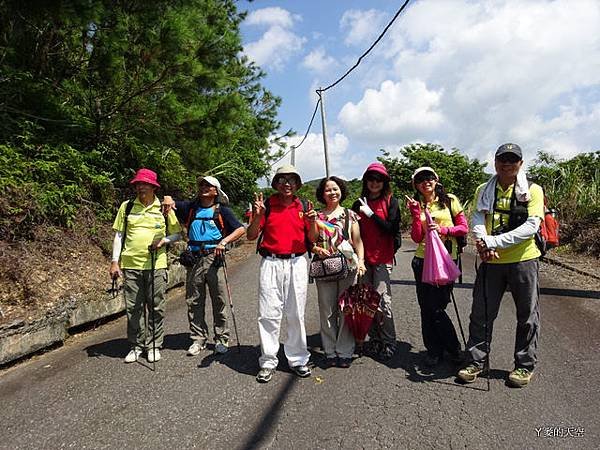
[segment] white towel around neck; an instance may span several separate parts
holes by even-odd
[[[494,175],[480,191],[477,203],[477,211],[489,212],[493,210],[497,179],[497,175]],[[517,175],[515,186],[514,185],[516,199],[521,202],[526,202],[530,200],[529,184],[526,177],[526,173],[522,170],[520,170]]]

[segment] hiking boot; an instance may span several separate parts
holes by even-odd
[[[260,383],[267,383],[271,380],[273,375],[275,371],[275,369],[267,368],[261,368],[256,377],[256,380]]]
[[[461,380],[466,383],[471,383],[475,381],[477,377],[483,373],[484,369],[480,366],[474,363],[471,363],[462,369],[457,373],[457,377]]]
[[[511,372],[508,377],[508,381],[511,386],[516,387],[524,387],[529,384],[533,374],[533,371],[525,368],[517,368]]]
[[[158,361],[161,359],[161,355],[159,350],[157,347],[156,349],[152,349],[148,350],[147,354],[147,358],[148,362],[153,363]]]
[[[136,348],[130,351],[126,356],[124,360],[125,363],[132,363],[137,361],[141,355],[143,350]]]
[[[197,356],[202,350],[206,349],[206,343],[198,341],[194,341],[190,347],[188,348],[187,353],[188,356]]]
[[[298,376],[302,378],[308,377],[311,375],[311,371],[309,367],[305,365],[297,365],[299,366],[295,366],[291,367],[291,370]]]
[[[227,353],[228,349],[228,343],[218,342],[215,344],[215,352],[219,354],[223,354]]]

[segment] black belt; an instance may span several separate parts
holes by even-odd
[[[213,248],[211,249],[192,251],[192,254],[198,256],[206,256],[215,252],[215,248]]]
[[[269,252],[268,251],[263,249],[259,249],[259,254],[264,257],[268,257],[280,259],[290,259],[301,256],[305,254],[305,252],[299,253],[281,254],[277,254]]]

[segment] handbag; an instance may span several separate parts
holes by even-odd
[[[346,257],[340,253],[333,254],[334,255],[321,259],[314,256],[310,264],[309,273],[310,278],[322,281],[336,281],[347,277],[349,273],[348,263]]]

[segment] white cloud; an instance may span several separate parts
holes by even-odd
[[[348,45],[359,45],[367,48],[378,35],[383,27],[387,14],[381,11],[371,9],[366,11],[356,10],[349,10],[344,13],[340,21],[340,28],[347,32],[344,42]]]
[[[353,154],[350,150],[348,137],[341,133],[333,133],[333,135],[329,135],[328,144],[328,155],[330,171],[330,175],[340,176],[343,178],[350,178],[360,176],[358,171],[363,170],[366,164],[360,155]],[[296,160],[295,164],[301,175],[304,181],[323,178],[326,174],[324,152],[323,135],[320,133],[309,133],[304,143],[296,151]],[[284,164],[290,164],[291,155],[290,154],[274,165],[273,171],[278,167]],[[303,136],[295,136],[287,140],[288,145],[298,144],[302,140]],[[339,168],[344,168],[342,173]]]
[[[291,28],[295,21],[301,20],[300,15],[293,15],[288,11],[279,7],[268,7],[253,11],[248,15],[245,21],[245,24],[250,25],[256,25],[279,26],[285,28]]]
[[[264,26],[265,25],[269,27],[265,33],[257,41],[251,42],[245,45],[244,51],[247,56],[258,65],[278,70],[282,70],[287,62],[293,55],[301,50],[307,38],[299,36],[291,30],[295,22],[300,20],[300,16],[293,15],[283,8],[277,7],[270,7],[257,10],[249,14],[245,23],[247,25]]]
[[[320,47],[307,54],[303,61],[302,65],[313,72],[320,74],[323,74],[329,72],[334,71],[338,68],[338,64],[335,58],[326,54],[324,48]]]
[[[600,3],[596,0],[484,0],[476,2],[469,0],[421,0],[412,4],[392,27],[374,51],[353,74],[352,82],[336,87],[337,95],[352,96],[350,89],[364,90],[358,100],[346,101],[331,125],[350,138],[350,148],[379,148],[413,142],[438,142],[446,148],[457,147],[471,155],[488,161],[499,143],[517,141],[524,149],[526,158],[533,159],[539,149],[551,151],[562,157],[571,157],[576,153],[600,148],[600,63]],[[361,45],[372,40],[386,20],[382,12],[350,10],[345,13],[340,22],[347,44]],[[328,52],[339,61],[354,56]]]
[[[346,103],[341,110],[338,118],[348,134],[364,141],[371,140],[383,144],[387,144],[402,141],[418,140],[420,136],[433,134],[440,131],[445,119],[439,108],[442,97],[442,92],[429,90],[422,80],[412,79],[396,83],[389,80],[383,82],[379,90],[371,89],[366,90],[363,97],[357,104],[351,103]]]

